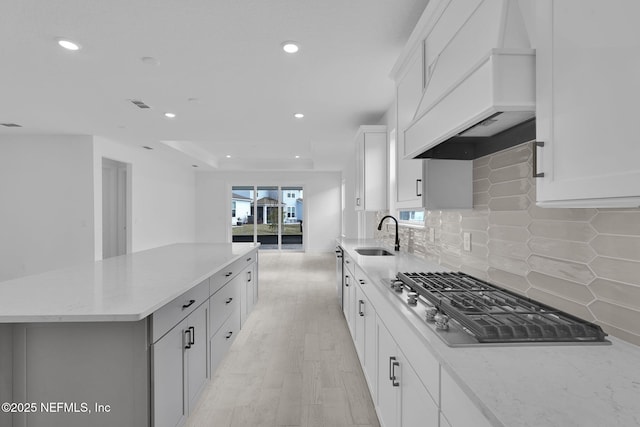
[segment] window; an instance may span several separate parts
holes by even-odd
[[[295,212],[295,207],[290,207],[292,206],[288,207],[287,208],[287,218],[294,218],[296,217]]]
[[[232,201],[232,217],[235,218],[236,216],[236,202],[234,201]]]
[[[424,210],[399,210],[399,220],[402,221],[413,223],[417,225],[424,225]]]

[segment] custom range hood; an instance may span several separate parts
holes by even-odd
[[[472,12],[450,42],[436,55],[429,57],[429,47],[424,47],[425,64],[429,64],[426,73],[423,97],[414,119],[404,130],[405,158],[429,158],[471,160],[528,141],[535,139],[535,51],[531,49],[525,22],[518,2],[506,0],[483,0]]]

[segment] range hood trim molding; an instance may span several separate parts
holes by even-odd
[[[535,113],[535,49],[492,49],[477,64],[433,102],[404,129],[404,159],[419,158],[422,153],[452,138],[497,113],[513,111]],[[455,111],[469,105],[472,110],[456,114]],[[480,97],[475,96],[479,89],[482,93]],[[430,121],[441,126],[430,126]],[[471,105],[475,101],[475,106]]]

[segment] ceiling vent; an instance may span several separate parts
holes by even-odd
[[[130,99],[130,102],[137,106],[138,108],[145,109],[150,109],[151,107],[143,102],[143,101],[132,99]]]
[[[14,123],[0,123],[0,125],[7,127],[22,127],[21,125]]]

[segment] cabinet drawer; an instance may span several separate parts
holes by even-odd
[[[240,329],[240,312],[239,307],[237,307],[218,331],[210,340],[210,345],[211,365],[210,370],[212,379],[218,366],[225,356],[236,337]]]
[[[251,263],[256,261],[257,257],[257,251],[252,251],[224,268],[220,271],[211,277],[210,288],[210,294],[214,294],[228,282],[242,271]]]
[[[209,298],[209,279],[206,279],[195,287],[163,306],[152,315],[152,341],[155,342],[183,319]]]
[[[344,265],[350,272],[352,277],[356,276],[355,275],[355,265],[356,265],[352,258],[350,257],[346,251],[344,251],[343,258]]]
[[[238,275],[211,296],[209,303],[210,305],[210,317],[209,334],[210,336],[214,335],[228,318],[231,313],[239,306],[240,298],[240,287],[242,284],[242,276]]]

